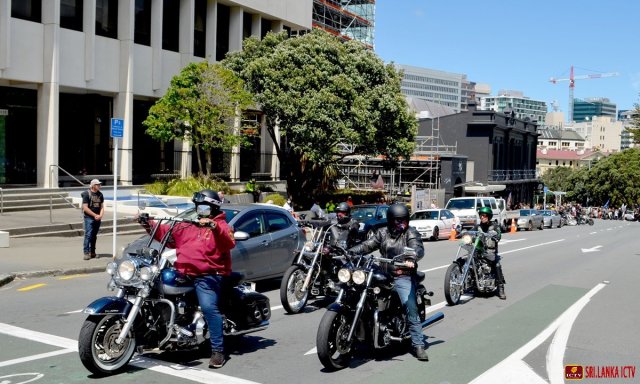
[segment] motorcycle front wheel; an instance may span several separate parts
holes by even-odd
[[[588,223],[590,226],[594,225],[594,220],[590,218],[588,219]]]
[[[447,303],[452,306],[458,304],[462,295],[464,287],[461,279],[462,275],[460,267],[457,263],[452,263],[448,268],[445,274],[444,288],[444,292]]]
[[[352,342],[348,342],[347,339],[351,325],[351,321],[347,315],[339,312],[328,310],[323,316],[318,328],[316,344],[318,357],[323,366],[330,371],[338,370],[347,367],[352,357]]]
[[[114,374],[124,370],[134,353],[136,348],[135,338],[131,330],[121,345],[115,342],[125,324],[126,318],[120,315],[113,315],[109,316],[89,316],[85,321],[80,332],[78,342],[78,347],[80,358],[82,363],[88,370],[97,375],[102,376]]]
[[[309,289],[303,292],[302,290],[307,274],[301,266],[297,265],[289,267],[282,278],[280,290],[280,297],[283,307],[287,313],[299,313],[306,305],[309,295]]]

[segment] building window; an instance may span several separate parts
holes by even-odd
[[[216,46],[216,61],[220,61],[225,58],[226,55],[229,50],[229,28],[230,8],[222,4],[218,3],[217,14]]]
[[[64,28],[83,32],[83,0],[60,0],[60,27]]]
[[[180,10],[180,4],[179,0],[163,0],[163,16],[162,49],[179,52],[179,32]]]
[[[41,8],[42,10],[41,0],[21,0],[19,1],[15,0],[11,2],[11,17],[30,21],[40,23],[41,21]]]
[[[206,20],[207,4],[207,0],[196,0],[195,4],[194,25],[194,55],[200,57],[205,57],[206,39]]]
[[[96,35],[117,39],[118,15],[118,0],[96,0],[96,27],[95,31]]]
[[[135,20],[134,43],[143,45],[150,46],[151,24],[151,0],[135,0]]]

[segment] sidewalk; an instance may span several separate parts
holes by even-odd
[[[6,248],[0,248],[0,287],[17,278],[23,278],[50,275],[66,275],[70,274],[103,272],[108,262],[112,260],[113,246],[113,233],[98,235],[96,252],[98,257],[90,260],[83,260],[83,254],[82,249],[83,237],[38,237],[10,238],[10,246]],[[12,228],[37,227],[51,224],[49,211],[34,211],[6,212],[0,216],[0,231]],[[53,224],[69,224],[82,222],[79,209],[54,209],[52,214]],[[140,236],[140,234],[116,234],[116,252],[119,252],[122,247]],[[105,220],[112,220],[113,212],[105,211]],[[123,218],[132,215],[118,212],[116,217]]]

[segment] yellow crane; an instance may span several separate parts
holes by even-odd
[[[570,68],[570,78],[557,78],[551,77],[549,81],[554,84],[563,81],[569,81],[569,107],[568,116],[569,122],[573,121],[574,100],[574,96],[575,80],[581,80],[602,78],[618,76],[620,74],[617,72],[601,73],[585,75],[574,76],[574,68],[572,65]]]

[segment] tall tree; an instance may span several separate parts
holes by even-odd
[[[592,166],[588,178],[588,189],[590,193],[591,200],[599,204],[603,204],[610,199],[610,206],[614,207],[618,207],[625,204],[634,206],[640,204],[640,148],[631,148],[618,153],[614,154],[602,159]]]
[[[626,131],[631,133],[634,144],[640,144],[640,104],[634,104],[634,109],[632,112],[630,125],[626,127]]]
[[[143,123],[147,128],[146,133],[158,140],[165,141],[177,139],[189,142],[193,145],[197,158],[199,173],[210,176],[212,167],[212,149],[219,149],[229,152],[233,146],[248,144],[248,137],[233,130],[235,121],[239,119],[241,112],[253,104],[251,94],[245,89],[243,81],[231,71],[218,64],[204,62],[192,63],[183,68],[179,74],[173,77],[166,94],[151,107],[147,118]],[[207,161],[203,166],[203,155]]]
[[[242,51],[229,54],[222,63],[243,78],[267,118],[267,130],[274,142],[281,142],[276,147],[277,156],[286,172],[288,192],[296,198],[307,196],[319,190],[329,189],[337,174],[337,164],[345,154],[340,152],[338,143],[349,143],[355,150],[352,154],[375,156],[381,155],[392,161],[411,155],[415,147],[417,122],[408,109],[405,99],[400,90],[401,74],[391,65],[385,65],[380,58],[357,42],[342,42],[322,30],[315,30],[297,38],[286,38],[285,34],[269,34],[262,40],[251,38],[245,40]]]

